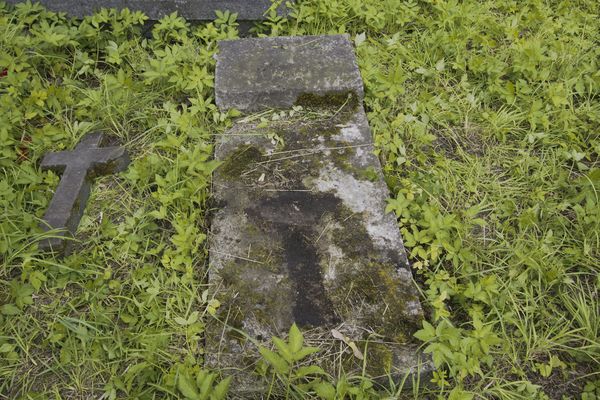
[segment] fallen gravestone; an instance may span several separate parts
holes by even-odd
[[[100,133],[92,133],[85,136],[73,151],[62,151],[45,155],[40,166],[44,170],[50,170],[62,174],[59,184],[44,216],[44,222],[41,227],[45,230],[58,230],[53,236],[40,241],[39,248],[43,250],[51,250],[59,254],[64,254],[67,249],[66,235],[74,235],[90,195],[91,183],[94,177],[118,172],[124,170],[129,163],[129,158],[125,149],[118,147],[101,147],[105,137]]]
[[[230,11],[238,14],[238,21],[255,21],[265,19],[265,14],[272,4],[271,0],[83,0],[40,0],[40,3],[50,10],[57,12],[65,12],[71,16],[80,18],[94,13],[102,8],[115,8],[119,10],[126,8],[132,11],[141,11],[151,20],[158,20],[174,12],[188,20],[202,21],[216,19],[215,11]],[[285,14],[285,5],[280,5],[277,10],[280,15]],[[10,4],[18,4],[24,0],[6,0]]]
[[[214,175],[214,196],[218,207],[211,226],[209,280],[221,305],[216,320],[207,327],[206,355],[209,366],[225,369],[234,376],[234,387],[240,392],[262,390],[250,373],[259,358],[255,344],[239,332],[244,331],[257,342],[267,346],[272,336],[283,337],[294,322],[305,329],[307,341],[324,349],[319,356],[321,365],[335,377],[341,366],[346,372],[362,368],[361,356],[366,357],[370,373],[375,376],[401,376],[419,369],[421,355],[411,337],[421,324],[422,312],[395,217],[384,212],[389,195],[378,158],[374,155],[371,134],[362,104],[363,88],[352,46],[346,35],[247,39],[220,42],[216,71],[216,102],[222,110],[236,108],[247,113],[227,132],[217,139],[216,158],[224,162]],[[339,337],[356,342],[359,352],[346,352],[339,363]],[[268,108],[285,109],[270,114]],[[248,111],[263,111],[253,117]]]

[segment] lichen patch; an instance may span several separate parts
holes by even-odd
[[[340,134],[332,136],[333,140],[349,142],[355,142],[360,141],[364,139],[363,135],[359,128],[356,124],[350,124],[346,125],[337,125],[338,128],[340,128]]]

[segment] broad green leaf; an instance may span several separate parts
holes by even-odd
[[[204,400],[208,399],[212,391],[212,385],[216,377],[216,374],[212,373],[210,373],[206,375],[206,376],[203,380],[199,388],[200,392],[200,395],[199,400]]]
[[[0,346],[0,353],[6,353],[10,352],[14,350],[14,345],[12,345],[8,343],[5,343]]]
[[[290,327],[289,334],[289,341],[290,349],[292,353],[296,353],[300,351],[302,349],[303,343],[304,340],[303,335],[295,323]]]
[[[21,313],[21,310],[13,304],[5,304],[0,307],[1,314],[6,315],[17,315]]]
[[[436,336],[435,328],[428,322],[424,320],[423,321],[423,329],[419,330],[413,335],[418,339],[424,342],[426,342],[432,339]]]
[[[196,376],[196,387],[200,387],[209,374],[209,371],[204,369],[203,369],[199,371]]]
[[[304,366],[300,367],[295,371],[294,375],[299,378],[302,377],[309,375],[325,375],[326,373],[321,367],[314,365],[310,365],[312,366]]]
[[[331,383],[327,382],[319,382],[312,385],[315,392],[319,397],[320,399],[327,400],[334,400],[336,395],[336,389]]]
[[[294,358],[297,362],[303,359],[309,355],[316,353],[320,351],[320,349],[316,347],[303,347],[301,350],[294,354]]]
[[[281,339],[273,336],[272,340],[278,351],[278,354],[282,356],[286,362],[290,364],[294,361],[292,353],[290,351],[289,347],[287,343]]]
[[[199,395],[193,380],[192,380],[184,373],[180,373],[178,377],[177,386],[179,390],[187,399],[194,400],[198,400]]]
[[[466,392],[458,388],[454,388],[450,393],[448,399],[449,400],[471,400],[475,397],[472,393]]]
[[[222,400],[226,398],[230,383],[232,378],[229,376],[217,384],[214,389],[211,395],[211,400]]]
[[[175,317],[174,320],[177,324],[184,326],[187,325],[187,320],[185,318],[181,317]]]
[[[287,362],[278,355],[272,351],[264,347],[259,347],[259,352],[265,360],[271,364],[275,370],[277,372],[281,374],[285,374],[289,371],[289,366]]]

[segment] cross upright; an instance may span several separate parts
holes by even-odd
[[[128,152],[122,147],[101,147],[105,138],[102,133],[96,132],[87,135],[82,139],[73,151],[64,151],[45,154],[40,166],[42,170],[51,170],[62,175],[59,184],[44,216],[42,227],[46,231],[55,229],[59,230],[54,237],[42,240],[39,244],[39,248],[43,250],[51,250],[59,254],[64,254],[67,249],[66,235],[74,235],[84,210],[90,194],[92,180],[97,176],[110,174],[124,170],[129,163]]]

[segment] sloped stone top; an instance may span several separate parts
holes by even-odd
[[[304,94],[319,95],[354,93],[361,102],[363,95],[363,83],[357,64],[352,44],[347,35],[330,35],[328,36],[313,36],[239,39],[219,42],[215,83],[216,102],[220,109],[225,110],[233,108],[243,111],[257,111],[269,108],[290,108]]]
[[[211,20],[216,18],[215,10],[224,11],[228,10],[238,14],[238,20],[248,21],[265,19],[264,14],[272,4],[270,0],[39,0],[40,3],[50,10],[58,12],[64,12],[75,17],[83,17],[89,15],[102,8],[111,8],[122,9],[127,8],[133,11],[141,11],[152,20],[157,20],[174,12],[189,20]],[[6,0],[10,4],[15,4],[23,2],[23,0]],[[285,6],[281,6],[278,10],[280,15],[285,13]]]

